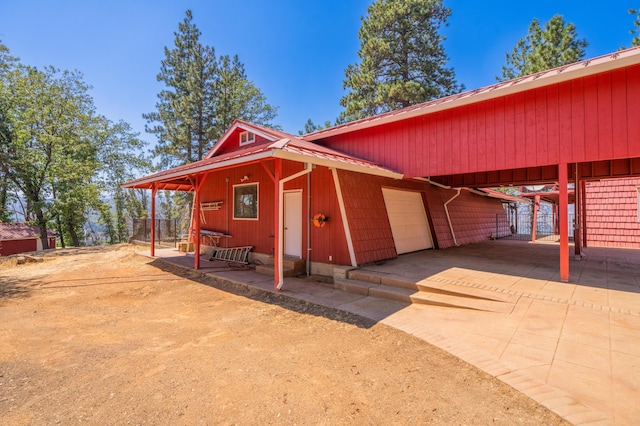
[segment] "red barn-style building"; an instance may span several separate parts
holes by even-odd
[[[22,223],[0,223],[0,256],[7,256],[9,255],[43,250],[42,242],[40,239],[40,228]],[[56,247],[56,234],[52,231],[48,231],[49,247]]]
[[[432,248],[441,249],[495,237],[496,222],[506,215],[499,198],[482,188],[510,185],[558,184],[560,211],[567,212],[569,183],[576,185],[576,210],[585,224],[585,189],[588,181],[640,175],[640,47],[585,61],[300,136],[295,136],[237,120],[202,160],[128,182],[122,186],[152,190],[152,213],[155,217],[155,195],[157,190],[193,191],[196,207],[194,217],[195,265],[198,269],[202,229],[232,236],[223,243],[232,246],[253,246],[254,256],[274,256],[274,286],[282,286],[282,263],[285,255],[308,260],[312,271],[325,271],[335,265],[353,267],[398,256],[403,253]],[[569,280],[568,218],[566,214],[560,216],[560,279]]]

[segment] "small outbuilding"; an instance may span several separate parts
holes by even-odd
[[[22,253],[36,251],[43,251],[43,246],[40,237],[40,228],[23,223],[0,223],[0,256],[5,256]],[[49,243],[49,247],[55,247],[56,243],[56,234],[52,231],[47,231]]]

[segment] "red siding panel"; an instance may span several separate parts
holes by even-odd
[[[640,103],[635,101],[640,98],[640,64],[630,67],[527,91],[434,113],[425,116],[330,137],[319,142],[336,149],[373,161],[404,173],[408,177],[445,175],[500,170],[506,168],[524,168],[576,162],[640,156]],[[417,161],[415,157],[421,154],[422,158]]]
[[[612,98],[612,92],[611,73],[602,74],[597,77],[597,85],[598,89],[597,98],[597,117],[596,119],[598,123],[599,155],[600,158],[612,158],[613,154],[613,143],[612,139],[613,135],[612,114],[613,109]]]
[[[627,84],[627,96],[626,100],[627,110],[627,127],[628,129],[627,140],[629,152],[629,157],[640,157],[640,120],[637,118],[640,117],[640,102],[637,101],[640,99],[640,65],[626,70]]]
[[[615,102],[612,102],[612,117],[613,139],[613,158],[623,158],[629,155],[627,139],[627,110],[628,106],[627,99],[627,88],[625,83],[626,75],[626,70],[615,70],[612,76],[612,98]]]
[[[220,210],[204,212],[203,229],[213,230],[231,234],[231,238],[221,240],[221,246],[228,247],[254,245],[254,252],[273,255],[274,233],[274,203],[275,185],[260,163],[214,173],[210,175],[203,189],[202,201],[224,201]],[[325,167],[316,167],[311,173],[311,214],[307,209],[307,176],[302,176],[283,185],[285,190],[303,190],[303,258],[307,258],[307,221],[316,213],[322,213],[330,218],[330,222],[323,228],[311,227],[311,260],[328,264],[330,255],[334,264],[345,265],[350,264],[350,260],[331,172]],[[233,220],[233,186],[242,183],[259,183],[259,220]],[[283,166],[284,178],[302,170],[302,164],[284,161]],[[240,182],[245,175],[250,178],[246,182]]]
[[[8,240],[0,241],[0,255],[5,256],[10,256],[8,255],[23,253],[37,251],[37,239],[28,239],[26,240]]]

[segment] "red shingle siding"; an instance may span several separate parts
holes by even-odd
[[[425,183],[407,180],[397,180],[363,175],[351,172],[340,171],[339,173],[346,211],[358,264],[362,264],[397,257],[393,237],[387,215],[381,188],[385,187],[421,191],[426,199],[426,209],[435,242],[438,248],[451,248],[454,244],[443,204],[456,194],[456,190],[447,190]],[[449,205],[449,211],[458,243],[465,244],[487,240],[495,231],[496,214],[503,220],[506,216],[500,200],[472,194],[462,189],[460,196]]]
[[[586,183],[586,211],[587,245],[618,247],[640,248],[640,224],[638,220],[638,188],[640,184],[640,178],[627,178],[623,179],[614,179]]]
[[[387,216],[381,189],[381,184],[393,182],[393,180],[346,171],[338,171],[338,174],[356,258],[358,265],[396,257],[396,253],[390,226]]]
[[[506,222],[506,214],[500,200],[473,194],[466,190],[461,190],[460,195],[448,204],[448,208],[457,243],[462,244],[474,243],[486,240],[495,235],[496,231],[496,217],[500,223]],[[457,190],[447,190],[432,186],[427,186],[427,200],[431,214],[432,225],[436,234],[439,248],[447,248],[455,245],[447,219],[444,204],[456,194]]]

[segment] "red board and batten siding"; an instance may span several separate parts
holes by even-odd
[[[262,165],[253,164],[210,174],[204,186],[201,197],[202,202],[224,201],[219,211],[205,211],[205,223],[200,224],[203,229],[225,232],[233,237],[221,239],[221,247],[231,247],[252,245],[254,252],[273,255],[274,233],[274,204],[275,184]],[[310,227],[311,261],[344,265],[351,264],[331,171],[325,167],[318,166],[310,173],[311,199],[311,214],[307,209],[307,177],[303,176],[284,184],[284,190],[302,190],[303,217],[302,236],[303,243],[302,256],[306,260],[307,234],[307,222],[316,213],[322,213],[331,219],[323,228]],[[259,192],[258,199],[258,220],[233,220],[233,187],[238,184],[258,183]],[[292,175],[303,169],[302,164],[283,161],[283,177]],[[267,163],[269,168],[273,172],[273,163]],[[243,176],[248,176],[248,180],[241,182]],[[225,184],[228,177],[229,185]]]
[[[542,166],[566,163],[640,157],[640,64],[569,81],[388,124],[322,139],[318,143],[380,164],[403,173],[408,177],[433,176]]]
[[[640,225],[638,213],[638,189],[640,185],[640,178],[606,180],[586,183],[586,215],[587,245],[594,246],[640,248]]]

